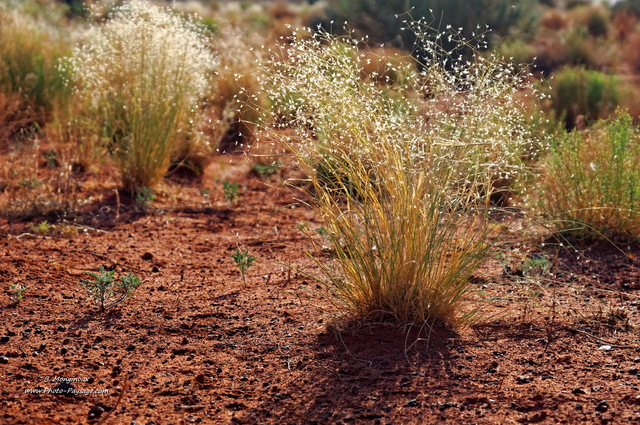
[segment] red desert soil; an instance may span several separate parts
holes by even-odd
[[[78,236],[36,236],[25,221],[1,221],[0,269],[3,285],[20,282],[30,286],[21,304],[12,303],[5,288],[0,299],[0,424],[212,424],[245,423],[292,424],[367,423],[377,424],[640,423],[640,344],[639,339],[640,247],[622,247],[622,251],[603,244],[578,248],[580,252],[544,247],[537,250],[553,259],[553,281],[543,285],[532,284],[527,293],[517,257],[507,268],[494,261],[475,274],[472,284],[492,301],[486,313],[498,315],[455,332],[435,329],[406,337],[394,327],[369,324],[336,331],[337,317],[322,288],[306,274],[318,272],[306,254],[312,245],[296,225],[307,221],[311,230],[320,226],[308,209],[296,204],[293,192],[253,175],[239,157],[221,157],[201,182],[172,183],[180,197],[164,196],[145,212],[104,190],[75,220],[83,226]],[[145,280],[131,299],[102,314],[77,282],[103,265],[119,274],[134,272]],[[231,257],[239,242],[258,258],[248,272],[245,286]],[[216,178],[239,181],[241,200],[234,204],[224,203]],[[527,252],[524,242],[514,241],[503,248],[509,253]],[[214,189],[208,199],[200,192],[202,186]]]

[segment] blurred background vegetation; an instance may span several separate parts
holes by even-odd
[[[363,78],[398,84],[422,53],[414,48],[415,37],[404,22],[421,19],[436,30],[444,30],[449,26],[470,41],[484,34],[486,45],[480,44],[481,54],[498,53],[514,66],[524,66],[544,97],[542,101],[528,100],[531,114],[541,118],[540,131],[586,130],[619,111],[626,111],[633,126],[640,122],[640,0],[603,1],[569,0],[425,0],[205,1],[154,2],[175,9],[178,13],[195,14],[207,32],[211,51],[219,61],[208,92],[199,105],[201,119],[195,120],[172,156],[171,172],[186,169],[196,175],[203,172],[212,154],[245,150],[260,133],[259,121],[265,109],[282,107],[270,103],[261,88],[254,64],[295,32],[301,35],[322,28],[336,35],[348,33],[365,38],[361,44],[360,71]],[[100,139],[86,122],[83,103],[73,102],[73,84],[59,60],[70,56],[93,26],[104,24],[119,1],[79,0],[0,0],[0,154],[10,155],[0,171],[0,207],[6,215],[33,215],[49,211],[73,209],[78,199],[68,194],[82,187],[76,181],[107,165],[109,141]],[[443,36],[442,47],[446,49],[453,45]],[[272,157],[265,154],[265,165],[272,165]]]

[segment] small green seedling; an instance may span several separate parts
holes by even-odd
[[[244,285],[246,286],[246,282],[245,273],[247,269],[253,265],[253,261],[256,260],[256,257],[250,255],[248,249],[241,251],[239,247],[238,247],[235,253],[231,255],[239,269],[241,274]]]
[[[253,170],[258,176],[263,177],[267,177],[277,173],[281,166],[278,162],[274,162],[270,164],[256,164],[253,166]]]
[[[524,275],[535,278],[539,278],[549,274],[552,267],[552,263],[547,255],[541,254],[534,254],[523,264],[522,269]]]
[[[32,190],[37,188],[43,185],[43,183],[39,181],[36,177],[32,177],[27,179],[23,180],[19,183],[20,186],[26,189]]]
[[[208,201],[210,198],[211,193],[211,189],[201,189],[200,192],[201,196],[202,196]]]
[[[11,283],[9,285],[12,295],[10,299],[17,304],[21,302],[23,298],[25,293],[28,289],[28,287],[29,286]]]
[[[45,154],[45,158],[47,165],[48,168],[55,168],[58,166],[59,162],[57,153],[53,150],[51,150],[46,153]]]
[[[106,271],[102,265],[98,273],[86,272],[96,280],[92,280],[84,279],[80,281],[80,285],[91,295],[99,306],[101,311],[105,311],[108,308],[120,303],[131,296],[133,292],[142,282],[137,276],[130,273],[121,277],[119,282],[116,282],[114,276],[116,271]]]
[[[154,193],[153,189],[149,187],[137,187],[136,190],[136,202],[141,205],[144,206],[148,205],[151,202],[156,199],[156,195]]]
[[[239,199],[238,192],[238,184],[235,182],[224,181],[223,184],[223,199],[228,202],[234,202]]]
[[[45,220],[40,223],[36,225],[32,224],[31,225],[31,229],[36,233],[43,236],[49,235],[49,234],[53,228],[53,225],[51,224],[46,220]]]

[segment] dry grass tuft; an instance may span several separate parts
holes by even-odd
[[[389,63],[387,71],[404,78],[376,79],[362,77],[369,53],[359,53],[360,40],[321,34],[308,38],[305,31],[289,40],[264,72],[270,73],[266,88],[274,107],[269,135],[282,141],[305,172],[311,185],[309,202],[323,222],[334,254],[333,261],[317,260],[337,307],[357,318],[386,319],[404,325],[419,325],[435,322],[454,327],[469,320],[474,313],[465,302],[470,292],[469,277],[485,258],[495,236],[490,220],[491,200],[496,179],[514,179],[525,169],[522,158],[536,148],[526,116],[514,93],[527,83],[497,57],[476,57],[473,63],[460,62],[445,53],[437,41],[444,36],[464,42],[454,30],[439,34],[420,22],[411,24],[421,41],[423,71]]]
[[[97,125],[96,131],[112,153],[120,171],[123,187],[133,194],[138,188],[155,186],[165,175],[170,165],[171,156],[186,138],[199,120],[200,103],[209,90],[209,82],[217,62],[208,48],[208,39],[204,30],[192,19],[183,17],[169,9],[159,7],[143,1],[134,1],[116,8],[107,22],[91,31],[86,44],[76,49],[67,66],[77,87],[76,95],[93,108],[87,112]]]

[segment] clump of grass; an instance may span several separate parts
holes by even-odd
[[[497,57],[475,57],[473,63],[464,63],[449,56],[437,41],[447,36],[464,43],[462,37],[451,31],[435,32],[422,22],[411,23],[420,41],[422,72],[402,68],[402,81],[388,80],[388,84],[361,78],[359,40],[319,34],[309,38],[293,37],[286,48],[286,59],[274,61],[267,90],[274,105],[283,105],[290,113],[283,121],[279,110],[273,118],[270,137],[282,139],[310,180],[309,201],[323,223],[326,234],[334,249],[335,261],[316,260],[338,307],[358,318],[387,319],[403,325],[437,323],[453,327],[471,318],[473,311],[464,304],[470,294],[469,278],[486,256],[494,239],[490,222],[490,196],[497,190],[494,183],[497,178],[515,178],[525,167],[522,159],[536,148],[522,105],[515,98],[516,91],[526,85],[523,77]]]
[[[58,60],[67,54],[68,48],[54,27],[43,19],[22,13],[18,10],[11,10],[4,5],[0,5],[0,89],[9,93],[18,93],[24,101],[24,107],[32,109],[32,113],[38,115],[37,119],[44,120],[57,101],[61,101],[69,95],[64,83],[64,73],[57,66]]]
[[[54,107],[51,121],[46,125],[44,132],[59,156],[63,158],[63,166],[70,166],[79,171],[86,171],[103,161],[108,155],[106,148],[100,141],[100,136],[96,128],[95,119],[88,114],[90,106],[76,98],[74,102]]]
[[[31,110],[27,100],[19,93],[6,93],[0,90],[0,143],[7,146],[15,142],[15,139],[20,137],[20,133],[37,121],[38,115],[35,111]]]
[[[640,132],[628,114],[619,112],[613,118],[601,122],[590,131],[565,133],[553,144],[550,152],[544,163],[540,201],[541,212],[558,231],[578,237],[610,237],[623,236],[636,238],[640,236]]]
[[[141,280],[136,276],[130,273],[124,276],[121,276],[118,282],[115,281],[115,271],[106,271],[102,265],[98,273],[86,272],[95,280],[82,279],[79,284],[88,291],[102,312],[122,302],[133,295],[133,291],[141,285]]]
[[[204,31],[194,20],[146,2],[136,0],[114,9],[106,23],[93,29],[85,45],[76,49],[67,65],[76,84],[78,96],[93,106],[87,113],[98,124],[99,133],[112,152],[121,174],[123,187],[134,195],[137,187],[154,187],[164,176],[169,168],[171,156],[198,118],[200,100],[208,92],[209,80],[217,62],[207,47],[208,40]]]
[[[213,47],[221,62],[212,89],[209,102],[210,112],[216,122],[212,130],[217,149],[221,152],[228,153],[243,149],[253,142],[261,112],[266,103],[265,95],[261,90],[255,64],[260,58],[261,53],[260,44],[264,44],[264,38],[255,32],[249,33],[238,25],[231,25],[227,23],[220,28],[213,42]]]
[[[618,103],[619,92],[617,79],[611,75],[607,75],[597,71],[568,67],[556,73],[552,82],[551,90],[551,107],[559,119],[563,120],[567,129],[583,126],[599,119],[605,118],[614,111]]]

